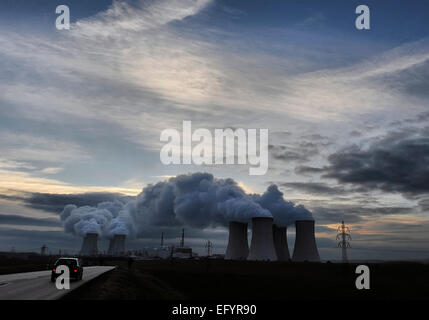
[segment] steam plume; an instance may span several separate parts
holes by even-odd
[[[261,195],[256,194],[252,195],[253,199],[262,207],[270,211],[274,219],[274,224],[279,225],[286,226],[292,224],[297,220],[314,220],[314,219],[310,211],[306,209],[303,205],[296,205],[292,202],[284,200],[282,191],[278,190],[277,185],[270,185],[265,192]]]
[[[193,173],[195,174],[180,175],[158,183],[147,185],[136,198],[126,203],[118,201],[98,203],[97,207],[69,205],[65,206],[60,216],[64,224],[65,231],[84,237],[88,232],[96,233],[101,237],[111,238],[115,235],[139,236],[144,235],[145,231],[154,226],[187,226],[201,229],[212,226],[227,226],[230,221],[248,222],[255,217],[273,217],[276,225],[287,225],[292,223],[296,220],[313,220],[311,213],[303,205],[296,206],[291,202],[285,201],[282,194],[275,185],[270,185],[262,195],[254,194],[246,194],[242,188],[232,179],[218,179],[207,173]]]

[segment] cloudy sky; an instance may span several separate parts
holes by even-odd
[[[0,7],[0,250],[36,250],[45,242],[54,253],[61,247],[72,252],[79,249],[81,240],[64,232],[58,216],[65,204],[94,205],[101,201],[133,198],[147,185],[179,174],[208,171],[218,178],[233,178],[248,192],[261,193],[272,183],[277,184],[287,200],[304,205],[313,212],[317,227],[317,239],[322,259],[338,259],[341,252],[336,247],[336,226],[342,218],[352,229],[351,259],[429,259],[429,38],[428,5],[426,1],[364,1],[371,9],[371,30],[360,31],[355,28],[355,9],[362,1],[282,1],[170,0],[97,1],[2,0]],[[269,128],[269,170],[265,176],[249,176],[247,166],[227,166],[163,165],[160,160],[160,132],[168,128],[180,129],[184,120],[191,120],[193,128]],[[211,239],[217,252],[223,252],[228,234],[221,228],[189,231],[188,243],[203,250],[205,240]],[[57,30],[55,9],[60,3],[70,6],[71,30]],[[128,242],[131,248],[156,245],[160,235],[154,233]],[[176,244],[179,233],[166,230],[166,242]],[[291,227],[289,240],[292,249],[294,231]]]

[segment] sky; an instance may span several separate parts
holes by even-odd
[[[343,219],[352,231],[350,259],[429,259],[429,109],[429,29],[427,1],[276,1],[168,0],[100,1],[2,0],[0,7],[0,250],[36,251],[45,243],[53,253],[60,249],[77,252],[82,239],[64,232],[59,215],[66,204],[91,205],[104,201],[133,199],[146,186],[180,174],[207,172],[218,178],[233,178],[247,193],[263,193],[269,185],[276,184],[288,201],[303,205],[311,211],[316,222],[317,241],[322,260],[339,259],[336,236],[337,225]],[[269,128],[269,171],[263,176],[250,176],[247,165],[163,165],[160,160],[160,132],[168,128],[181,129],[183,120],[192,121],[193,128]],[[217,253],[224,253],[228,237],[225,227],[187,230],[187,243],[203,253],[205,241],[211,240]],[[69,5],[71,15],[71,30],[57,30],[55,7],[61,4]],[[355,9],[360,3],[370,7],[371,30],[357,30]],[[160,229],[129,241],[128,247],[135,249],[159,244]],[[166,228],[166,244],[177,244],[180,231]],[[290,226],[288,240],[292,252],[295,229]],[[107,247],[107,240],[103,240],[99,247]]]

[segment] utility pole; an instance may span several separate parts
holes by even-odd
[[[164,243],[164,232],[162,232],[161,237],[161,249],[163,247]]]
[[[207,249],[207,256],[211,256],[213,248],[213,243],[209,240],[208,240],[205,246]]]
[[[340,225],[337,229],[337,235],[336,239],[341,241],[338,243],[338,247],[342,249],[342,263],[348,263],[347,250],[347,248],[351,248],[349,241],[351,240],[350,228],[346,226],[345,225],[343,220]]]

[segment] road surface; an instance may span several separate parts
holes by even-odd
[[[5,275],[0,275],[0,300],[49,300],[58,299],[72,290],[78,287],[92,279],[106,272],[115,268],[110,266],[95,266],[91,267],[85,267],[83,273],[83,279],[80,281],[70,281],[70,290],[58,290],[53,282],[51,282],[51,270],[25,273],[21,273]]]

